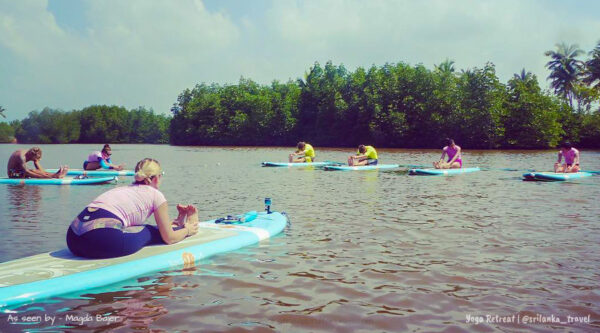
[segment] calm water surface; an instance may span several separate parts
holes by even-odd
[[[167,332],[182,331],[384,332],[399,331],[443,332],[600,331],[600,204],[600,176],[564,183],[537,183],[520,181],[522,172],[488,171],[452,177],[412,177],[404,171],[330,172],[314,169],[260,168],[260,161],[284,161],[292,148],[175,147],[160,145],[113,145],[113,161],[133,167],[139,159],[149,156],[159,159],[166,172],[161,189],[166,196],[173,216],[177,202],[197,204],[203,219],[262,208],[263,197],[272,197],[274,209],[289,213],[290,223],[283,234],[259,245],[197,261],[196,267],[155,273],[107,287],[4,310],[0,317],[0,332],[23,331],[101,330],[118,332],[145,331]],[[131,180],[123,178],[119,185],[83,186],[0,186],[0,258],[2,262],[65,247],[65,232],[72,218],[97,195],[113,187],[127,184]],[[465,151],[465,166],[548,170],[556,159],[556,151]],[[90,151],[100,149],[102,145],[45,145],[42,164],[49,169],[64,163],[77,168]],[[385,163],[428,164],[439,157],[440,150],[380,150],[380,160]],[[318,159],[344,161],[351,150],[318,149]],[[600,170],[600,152],[582,151],[583,169]],[[41,322],[9,324],[7,310],[14,310],[20,316],[42,316]],[[5,166],[11,151],[28,146],[0,145],[1,176],[5,176]],[[567,322],[567,316],[589,318],[589,323],[548,323],[553,316]],[[487,322],[486,315],[521,319],[518,323]],[[95,315],[119,317],[117,322],[96,321]],[[83,318],[80,323],[66,320],[66,315]],[[56,316],[54,325],[43,316]]]

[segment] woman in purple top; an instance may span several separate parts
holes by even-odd
[[[578,150],[572,147],[571,143],[569,141],[565,141],[561,146],[561,149],[558,154],[558,159],[554,166],[555,172],[560,173],[575,173],[580,171],[580,154]],[[563,156],[565,160],[565,164],[561,164]]]
[[[462,162],[461,147],[455,144],[454,139],[446,138],[447,144],[448,145],[443,148],[443,152],[439,161],[437,162],[433,162],[433,166],[437,169],[447,169],[462,168]],[[448,158],[447,162],[444,162],[444,157],[447,156]]]

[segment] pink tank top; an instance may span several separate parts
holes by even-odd
[[[138,225],[142,225],[147,218],[154,213],[157,208],[167,200],[160,191],[151,186],[145,185],[137,185],[133,185],[120,187],[112,189],[102,194],[92,201],[87,207],[98,208],[104,209],[114,214],[122,220],[125,227]]]
[[[560,152],[563,156],[564,156],[566,165],[567,164],[573,164],[576,156],[576,153],[578,153],[578,150],[574,148],[572,148],[566,152],[563,153],[562,149]]]
[[[443,150],[446,151],[446,152],[448,156],[448,162],[452,160],[457,153],[460,147],[456,145],[456,149],[449,146],[444,147]],[[460,160],[461,158],[460,154],[457,158],[457,160]]]

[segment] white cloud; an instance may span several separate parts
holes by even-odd
[[[201,0],[184,0],[172,2],[137,0],[121,1],[117,0],[87,1],[86,31],[63,30],[47,9],[47,2],[40,0],[0,1],[0,102],[14,118],[23,118],[28,111],[46,106],[68,110],[95,104],[117,104],[131,108],[142,105],[166,112],[181,91],[201,82],[235,83],[241,75],[262,83],[299,77],[316,61],[342,63],[351,71],[358,66],[382,65],[387,62],[423,63],[429,68],[447,58],[455,60],[457,68],[481,67],[488,61],[495,63],[499,77],[504,81],[523,68],[535,73],[544,87],[547,74],[544,65],[547,60],[543,54],[558,42],[577,43],[585,50],[589,50],[597,43],[600,20],[597,16],[584,14],[599,6],[590,1],[583,6],[558,7],[556,1],[452,1],[440,0],[418,1],[383,0],[273,1],[260,13],[242,13],[236,22],[223,11],[208,11]],[[225,3],[230,11],[236,11],[235,4]]]

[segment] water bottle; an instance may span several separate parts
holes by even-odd
[[[271,214],[270,205],[271,207],[271,198],[265,198],[264,200],[265,206],[265,211],[268,213],[266,214]]]

